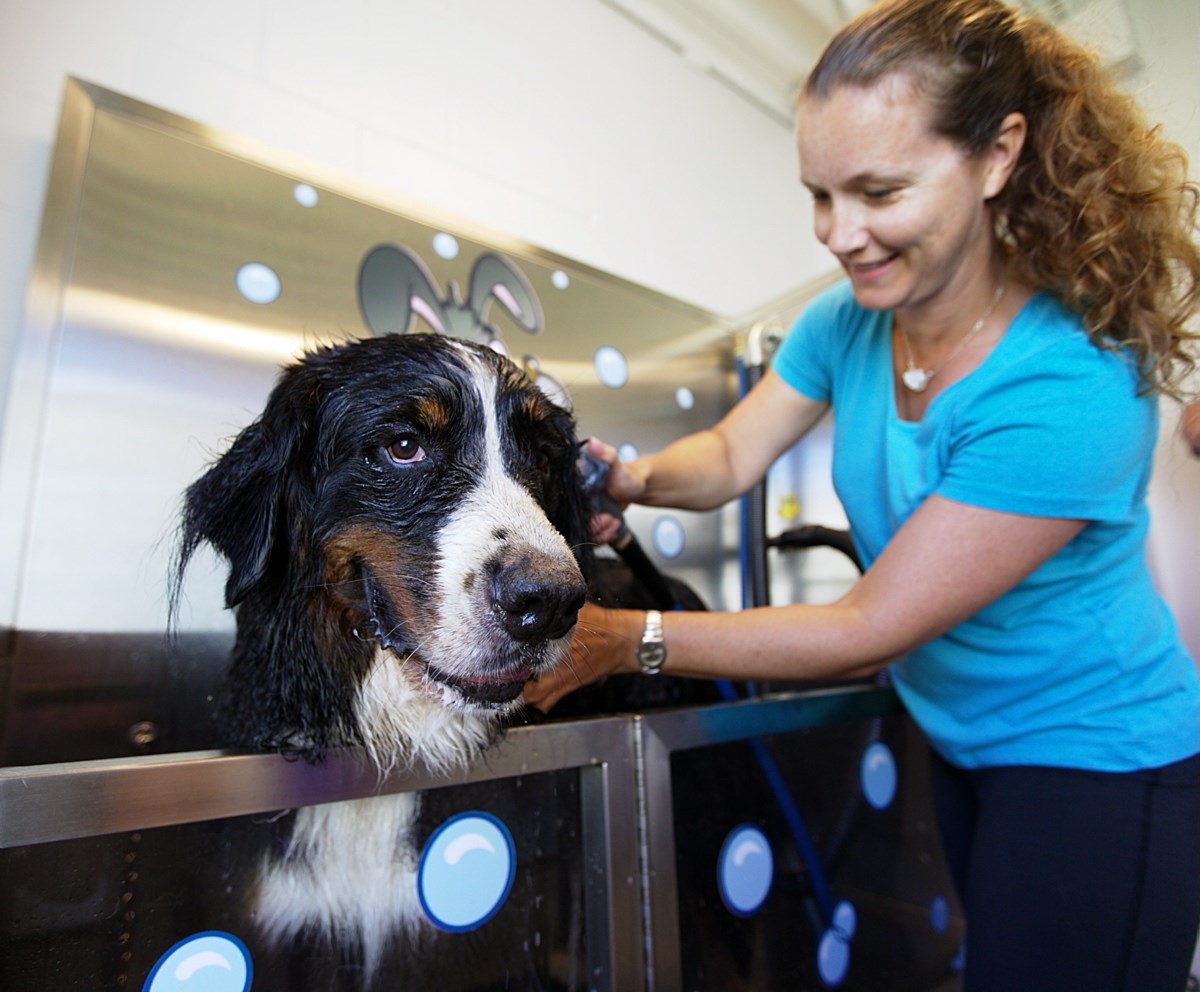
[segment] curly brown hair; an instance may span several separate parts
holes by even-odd
[[[1195,240],[1200,189],[1188,179],[1188,160],[1182,149],[1148,126],[1134,100],[1120,90],[1094,53],[1068,39],[1041,18],[1016,11],[997,0],[884,0],[845,26],[832,40],[807,80],[801,97],[821,98],[843,84],[867,86],[892,73],[905,73],[934,109],[934,130],[958,142],[969,155],[987,150],[1008,113],[1021,112],[1027,120],[1028,136],[1017,165],[1004,190],[992,202],[999,239],[1018,278],[1055,295],[1080,316],[1093,342],[1102,347],[1128,349],[1140,363],[1143,388],[1181,397],[1184,379],[1197,367],[1197,335],[1186,326],[1200,307],[1200,251]]]

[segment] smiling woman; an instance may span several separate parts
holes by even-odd
[[[782,681],[870,674],[886,667],[900,696],[934,747],[939,824],[967,915],[966,981],[969,992],[1182,989],[1200,918],[1200,708],[1198,676],[1145,567],[1146,491],[1158,429],[1155,392],[1176,393],[1195,360],[1196,335],[1186,327],[1200,302],[1200,254],[1193,239],[1197,197],[1179,151],[1146,125],[1088,52],[996,0],[884,0],[842,29],[818,61],[798,101],[797,127],[801,180],[814,196],[815,229],[849,277],[810,304],[777,352],[772,370],[715,426],[625,464],[601,441],[589,450],[610,464],[608,495],[619,504],[709,508],[744,492],[831,407],[835,423],[833,479],[866,573],[836,603],[662,616],[662,630],[640,613],[584,608],[569,668],[573,680],[638,669],[636,646],[661,639],[667,674]],[[543,707],[571,686],[553,672],[525,692]],[[593,534],[612,537],[611,519],[593,523]]]

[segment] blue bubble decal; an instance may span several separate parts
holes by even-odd
[[[869,804],[876,809],[882,810],[891,804],[895,796],[897,785],[897,770],[894,756],[886,744],[876,741],[869,746],[864,753],[861,761],[860,772],[862,791]]]
[[[143,992],[246,992],[250,989],[253,969],[249,952],[243,942],[231,934],[219,931],[205,931],[188,937],[178,942],[159,959],[150,973],[143,987]]]
[[[833,911],[831,925],[823,934],[818,945],[817,956],[817,967],[820,978],[827,987],[835,987],[843,981],[849,969],[851,953],[850,945],[857,927],[857,914],[852,904],[843,900],[836,905]]]
[[[298,204],[306,208],[314,208],[318,203],[320,198],[317,190],[311,185],[304,183],[298,183],[293,188],[293,197]]]
[[[686,539],[683,525],[672,515],[663,515],[656,520],[652,532],[652,539],[655,550],[663,557],[669,559],[677,558],[683,553]]]
[[[832,922],[832,928],[846,940],[852,939],[856,931],[857,919],[856,911],[850,902],[843,900],[837,904],[834,910]]]
[[[773,879],[773,856],[769,842],[761,830],[751,825],[742,825],[730,832],[723,845],[718,860],[718,886],[723,901],[730,912],[744,918],[758,911],[767,898]]]
[[[828,987],[835,987],[843,981],[848,971],[850,959],[850,943],[834,929],[827,929],[818,944],[817,959],[818,973],[823,983]]]
[[[276,301],[281,293],[281,281],[276,272],[264,263],[250,262],[240,266],[235,275],[235,282],[238,290],[244,298],[253,303],[266,306]]]
[[[498,819],[487,812],[469,812],[456,815],[441,825],[432,836],[422,852],[418,872],[418,893],[424,913],[435,926],[450,932],[463,932],[477,928],[490,919],[507,898],[515,876],[515,848],[509,829]]]
[[[447,260],[455,259],[459,255],[460,247],[458,240],[451,234],[444,232],[438,232],[433,236],[432,243],[435,253],[440,257]]]
[[[932,900],[930,906],[930,923],[933,930],[937,933],[942,934],[948,929],[950,920],[950,912],[949,905],[946,899],[939,895]]]
[[[597,376],[602,383],[611,388],[620,388],[627,384],[629,373],[628,364],[626,358],[622,352],[613,346],[605,345],[596,349],[593,358],[593,365]]]
[[[955,956],[951,962],[951,969],[960,973],[965,971],[966,959],[966,949],[965,942],[960,944]]]

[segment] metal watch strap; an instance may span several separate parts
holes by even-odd
[[[664,639],[663,616],[659,610],[648,610],[645,616],[645,623],[642,638],[636,650],[641,672],[649,675],[658,674],[666,659],[666,650]]]

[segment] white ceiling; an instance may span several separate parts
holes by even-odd
[[[789,130],[792,125],[792,110],[797,89],[828,40],[845,22],[871,5],[872,0],[600,0],[661,40],[698,69],[731,88]],[[1044,15],[1074,38],[1094,48],[1117,72],[1130,72],[1140,64],[1124,0],[1017,0],[1023,6]]]
[[[790,130],[796,89],[831,36],[851,16],[869,5],[870,0],[601,0],[671,47],[694,66],[730,87]]]

